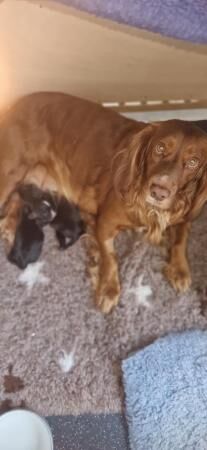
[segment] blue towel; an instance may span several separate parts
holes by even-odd
[[[113,21],[144,29],[161,34],[165,36],[187,40],[197,43],[207,44],[207,0],[55,0],[73,7],[101,17],[109,19]]]
[[[123,361],[122,366],[126,400],[126,414],[128,423],[130,444],[132,450],[207,450],[207,331],[188,331],[180,334],[173,334],[158,340],[156,342]]]

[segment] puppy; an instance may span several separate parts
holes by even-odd
[[[78,207],[72,203],[71,203],[63,196],[59,198],[56,194],[47,191],[43,191],[35,185],[23,185],[19,188],[19,192],[23,200],[26,204],[28,208],[28,218],[35,220],[38,226],[42,228],[46,225],[50,224],[56,233],[56,237],[59,243],[61,249],[65,249],[74,244],[85,231],[85,225],[80,215],[80,211]]]
[[[49,193],[44,193],[33,185],[26,186],[22,185],[16,194],[13,194],[9,202],[6,222],[7,236],[9,229],[10,241],[10,245],[7,244],[7,259],[21,269],[25,269],[28,264],[36,262],[40,256],[42,250],[44,239],[44,234],[42,230],[42,227],[51,222],[56,214],[56,207],[52,195]],[[11,227],[11,215],[12,217],[12,224],[14,229],[14,221],[16,226],[15,233],[13,229],[14,238],[11,237],[12,232]]]
[[[23,202],[22,211],[18,217],[14,241],[10,250],[7,256],[10,262],[17,265],[21,269],[25,269],[27,265],[38,260],[41,253],[44,239],[44,235],[42,228],[48,224],[52,226],[55,231],[58,242],[61,249],[65,249],[72,245],[84,233],[85,229],[84,224],[80,216],[80,212],[78,208],[63,197],[59,199],[52,193],[43,191],[34,185],[24,185],[19,188],[19,194]]]
[[[83,221],[80,216],[80,212],[78,207],[74,204],[70,203],[63,197],[61,197],[58,204],[57,209],[57,213],[51,224],[56,233],[56,237],[59,243],[61,249],[66,249],[70,246],[74,244],[85,231],[85,226]]]
[[[55,217],[57,213],[57,201],[56,196],[48,191],[44,191],[32,184],[24,184],[19,187],[18,191],[22,199],[27,207],[28,218],[32,220],[32,219],[36,221],[37,225],[41,228],[48,224],[52,222]]]
[[[42,250],[44,238],[44,234],[42,230],[35,220],[30,218],[29,215],[30,211],[29,211],[27,206],[23,206],[21,218],[19,223],[16,229],[15,237],[13,245],[10,251],[7,256],[9,261],[17,266],[21,269],[25,269],[28,264],[36,262],[40,256]]]

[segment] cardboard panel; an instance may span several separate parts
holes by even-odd
[[[0,107],[19,96],[33,91],[44,90],[59,90],[102,102],[117,101],[122,103],[134,100],[144,101],[148,100],[187,99],[193,98],[203,100],[207,99],[207,47],[182,44],[176,41],[162,39],[147,32],[140,32],[102,20],[98,20],[82,13],[78,14],[68,7],[49,1],[3,0],[0,5]]]

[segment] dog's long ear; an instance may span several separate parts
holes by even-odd
[[[114,183],[115,189],[117,193],[123,200],[127,200],[131,203],[138,193],[144,172],[144,168],[146,156],[150,141],[152,137],[154,132],[158,125],[156,124],[150,124],[146,125],[144,129],[130,137],[128,141],[120,152],[117,153],[113,161],[112,169],[114,173]]]
[[[192,220],[198,216],[207,200],[207,168],[206,168],[200,180],[199,180],[197,189],[195,194],[194,199],[190,212],[188,216],[189,219]]]

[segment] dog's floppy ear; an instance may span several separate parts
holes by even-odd
[[[156,128],[157,128],[158,124],[150,124],[145,126],[142,130],[130,137],[124,148],[115,156],[112,167],[114,174],[114,183],[115,189],[118,195],[124,200],[129,200],[129,202],[133,202],[139,191],[139,188],[142,180],[143,172],[146,156],[150,141]]]
[[[206,168],[203,173],[201,178],[198,183],[198,185],[189,215],[188,216],[189,219],[192,220],[198,216],[207,200],[207,168]]]

